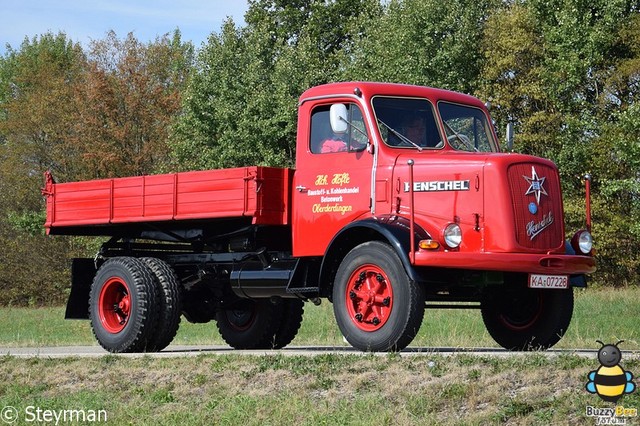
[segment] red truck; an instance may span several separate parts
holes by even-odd
[[[97,341],[110,352],[160,351],[175,337],[182,314],[189,322],[216,322],[221,335],[230,346],[240,349],[282,348],[291,342],[299,330],[306,300],[318,304],[324,298],[331,301],[338,326],[350,345],[364,351],[399,351],[412,342],[422,324],[425,308],[479,308],[487,330],[499,345],[511,350],[545,349],[557,343],[569,326],[573,309],[573,286],[586,286],[585,275],[595,271],[588,207],[586,226],[566,242],[562,198],[558,169],[551,161],[531,156],[501,152],[489,112],[480,100],[460,93],[419,86],[364,82],[344,82],[313,87],[300,96],[297,133],[296,169],[255,166],[58,184],[46,173],[46,231],[52,235],[110,236],[93,259],[73,259],[72,286],[65,317],[90,319]]]

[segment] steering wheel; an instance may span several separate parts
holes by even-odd
[[[448,135],[447,139],[450,145],[455,149],[460,150],[464,150],[464,149],[477,152],[478,151],[473,145],[470,140],[466,135],[457,133],[459,134]]]

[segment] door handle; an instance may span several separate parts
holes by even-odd
[[[302,185],[297,185],[295,189],[302,193],[303,192],[307,192],[308,190],[308,188]]]

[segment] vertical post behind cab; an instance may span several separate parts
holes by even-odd
[[[587,173],[583,177],[585,181],[586,211],[586,228],[588,232],[591,232],[591,225],[592,227],[591,218],[591,179],[592,179],[591,175]]]
[[[412,265],[415,263],[414,258],[415,247],[414,222],[414,169],[413,171],[414,164],[414,160],[410,159],[407,163],[409,166],[409,183],[410,189],[409,193],[410,197],[409,207],[410,213],[409,211],[410,233],[410,239],[409,260]]]

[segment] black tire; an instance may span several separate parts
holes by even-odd
[[[273,349],[280,349],[291,343],[296,336],[300,328],[303,319],[304,307],[304,301],[297,299],[282,299],[281,304],[282,316],[279,328],[277,330],[273,340]]]
[[[399,351],[406,347],[415,337],[421,325],[424,313],[425,296],[423,288],[409,279],[397,254],[389,245],[378,241],[370,241],[357,246],[348,253],[338,268],[333,290],[333,302],[334,314],[340,330],[349,343],[356,348],[363,351]]]
[[[151,338],[146,348],[147,352],[160,351],[166,347],[171,343],[177,332],[180,324],[182,308],[181,301],[181,287],[177,277],[173,269],[165,261],[155,258],[143,258],[141,259],[149,268],[155,277],[155,282],[158,292],[158,309],[159,313],[157,325]]]
[[[220,310],[216,315],[217,327],[224,341],[235,349],[271,349],[275,346],[274,337],[281,324],[282,314],[279,303],[273,303],[268,299],[242,299],[235,303],[232,309]]]
[[[94,335],[102,347],[108,351],[116,353],[127,352],[139,352],[144,351],[153,335],[158,316],[157,309],[158,305],[157,301],[158,297],[155,279],[150,270],[141,260],[129,257],[117,257],[108,260],[99,268],[92,284],[90,296],[89,314]]]
[[[530,289],[526,287],[526,276],[511,285],[494,289],[483,302],[481,307],[482,317],[487,330],[494,340],[505,349],[519,351],[544,350],[556,344],[566,332],[571,320],[573,309],[573,294],[572,287],[564,290]]]

